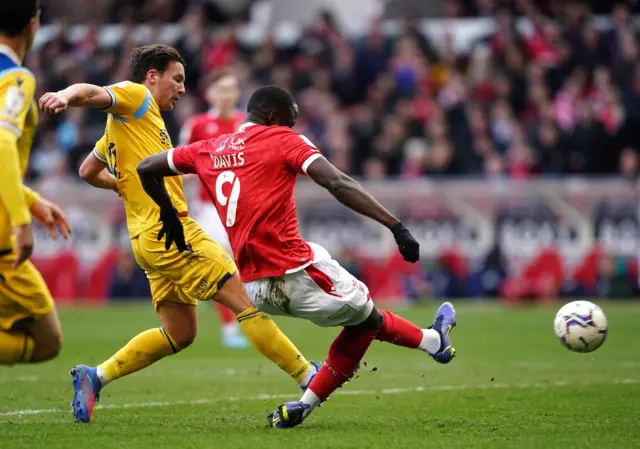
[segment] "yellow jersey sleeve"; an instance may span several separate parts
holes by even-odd
[[[25,185],[23,185],[23,190],[25,197],[26,202],[29,209],[33,206],[33,204],[37,202],[41,197],[38,193],[33,190]]]
[[[111,97],[111,105],[104,111],[112,114],[117,117],[123,119],[133,118],[135,120],[142,118],[148,111],[151,105],[151,95],[147,88],[140,84],[127,81],[104,87]]]
[[[32,144],[38,122],[38,112],[37,105],[34,100],[26,116],[22,136],[18,141],[18,149],[21,172],[23,175],[27,171]],[[28,208],[32,207],[34,203],[38,201],[41,197],[38,193],[26,186],[23,186],[23,189]]]
[[[32,74],[26,69],[22,67],[17,67],[4,74],[0,82],[0,198],[11,220],[13,226],[23,225],[32,222],[22,182],[23,174],[18,148],[18,139],[22,136],[25,124],[25,120],[30,110],[35,92],[35,80]]]
[[[106,134],[104,134],[96,143],[92,152],[92,154],[97,160],[106,165],[108,165],[107,153],[108,151]]]
[[[38,108],[34,100],[27,114],[22,132],[22,137],[17,141],[20,164],[23,175],[27,171],[32,145],[38,122]]]

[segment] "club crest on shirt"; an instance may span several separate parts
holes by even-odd
[[[162,144],[165,148],[166,149],[171,149],[172,147],[171,139],[168,133],[165,129],[161,129],[160,132],[160,137]]]

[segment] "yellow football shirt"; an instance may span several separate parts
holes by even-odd
[[[34,100],[36,82],[33,74],[21,64],[14,52],[8,47],[0,45],[0,251],[5,251],[12,248],[11,238],[13,226],[31,223],[29,207],[40,197],[21,183],[27,167],[33,138],[38,121],[37,105]]]
[[[104,139],[97,143],[93,153],[96,158],[107,165],[115,178],[120,193],[124,201],[128,228],[131,238],[135,238],[144,231],[156,225],[159,219],[159,208],[143,189],[135,167],[146,157],[172,148],[171,140],[166,130],[158,105],[147,88],[141,84],[130,82],[122,82],[105,88],[112,98],[112,103],[105,111],[108,115]],[[165,180],[167,190],[172,201],[179,213],[187,213],[187,204],[183,191],[182,177],[172,177]]]

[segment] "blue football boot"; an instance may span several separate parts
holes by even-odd
[[[288,402],[280,406],[273,412],[269,413],[267,419],[269,428],[292,428],[297,426],[302,423],[306,416],[305,413],[310,407],[309,405],[301,402]]]
[[[428,328],[430,329],[434,329],[440,334],[441,340],[441,345],[439,350],[431,356],[438,362],[444,364],[448,363],[455,357],[456,353],[455,348],[451,345],[450,334],[451,330],[456,326],[456,313],[453,305],[449,302],[444,302],[439,308],[436,314],[433,325]]]
[[[77,422],[90,423],[95,403],[99,400],[99,395],[102,385],[95,368],[84,365],[79,365],[69,370],[72,377],[72,382],[74,389],[74,396],[71,403],[74,416]]]

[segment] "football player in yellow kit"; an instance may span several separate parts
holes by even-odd
[[[29,260],[33,249],[32,216],[44,225],[51,237],[55,238],[57,229],[66,239],[71,231],[69,224],[58,206],[44,199],[23,184],[23,177],[27,166],[38,117],[34,97],[36,81],[33,74],[21,64],[25,55],[32,46],[39,23],[39,2],[35,0],[22,0],[18,2],[0,2],[0,364],[28,363],[47,360],[55,357],[60,351],[62,338],[61,328],[50,292],[40,274]]]
[[[108,114],[105,137],[81,166],[81,176],[94,186],[118,191],[125,203],[128,228],[135,257],[149,278],[154,305],[162,327],[148,330],[136,336],[112,357],[96,367],[78,365],[71,370],[74,387],[73,411],[77,421],[89,422],[101,389],[109,382],[142,369],[164,357],[178,352],[191,344],[197,333],[197,318],[196,307],[198,300],[216,300],[228,307],[234,312],[244,332],[254,347],[293,377],[304,390],[318,369],[303,357],[298,350],[269,317],[254,307],[240,280],[235,263],[222,247],[212,240],[189,215],[180,176],[164,181],[175,208],[163,212],[143,190],[136,168],[145,157],[170,149],[172,145],[160,112],[172,110],[185,91],[184,61],[176,50],[163,44],[136,48],[131,57],[132,80],[105,87],[83,84],[73,85],[59,92],[45,94],[40,100],[41,110],[53,114],[63,112],[69,107],[85,106],[103,109]]]

